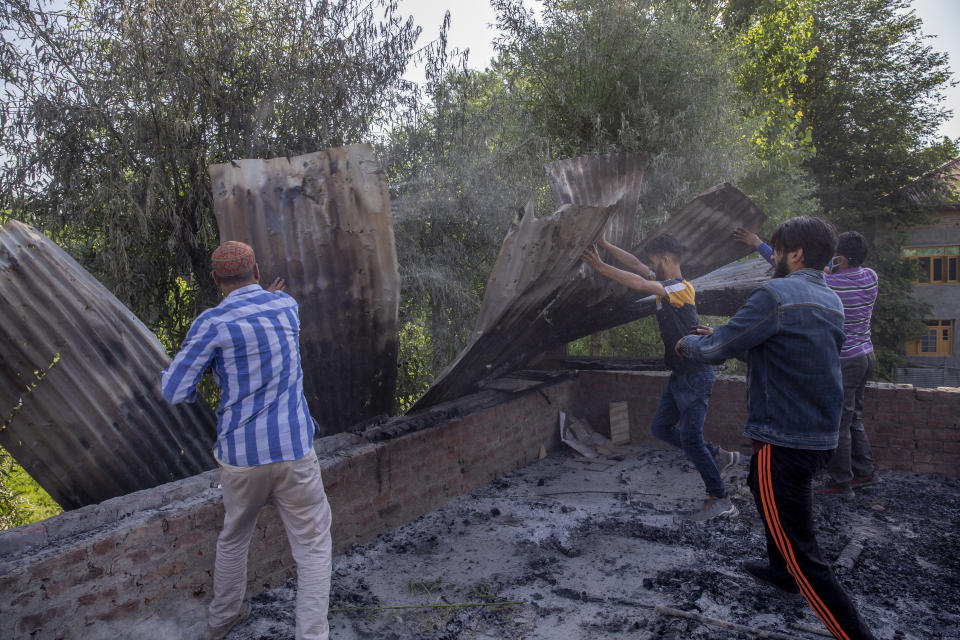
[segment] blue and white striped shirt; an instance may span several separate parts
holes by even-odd
[[[207,367],[211,366],[222,393],[220,405],[217,411],[218,423],[214,454],[221,462],[236,466],[254,466],[301,458],[312,446],[314,427],[304,395],[299,345],[300,322],[297,302],[283,292],[267,292],[258,284],[243,287],[233,291],[217,306],[201,313],[194,321],[178,353],[171,364],[162,374],[162,394],[169,403],[195,401],[197,394],[196,387]]]

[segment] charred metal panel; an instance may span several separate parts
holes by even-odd
[[[412,408],[412,412],[473,392],[487,381],[512,371],[539,354],[581,337],[655,313],[654,297],[639,298],[637,293],[582,266],[570,268],[566,261],[551,271],[559,253],[565,259],[574,258],[597,239],[600,234],[564,233],[559,230],[578,224],[578,217],[559,215],[577,205],[597,205],[609,211],[611,220],[604,232],[610,241],[623,247],[631,237],[636,217],[644,164],[642,157],[624,155],[575,158],[547,166],[555,195],[563,208],[549,220],[556,228],[550,232],[570,238],[569,244],[521,241],[517,229],[510,229],[488,283],[478,322],[470,342]],[[732,239],[732,232],[740,225],[757,232],[766,217],[753,202],[730,184],[722,184],[705,192],[671,217],[667,223],[651,234],[670,233],[688,248],[683,273],[689,280],[752,252],[749,247]],[[699,283],[706,302],[715,290],[723,291],[711,308],[735,310],[755,285],[745,274],[744,287],[714,280]],[[542,273],[540,280],[532,278],[522,287],[516,286],[516,272]]]
[[[75,508],[206,471],[215,465],[210,450],[217,433],[212,413],[203,403],[171,406],[160,396],[160,373],[171,362],[156,337],[97,280],[44,235],[17,221],[9,221],[0,232],[0,443],[65,510]]]
[[[678,239],[686,249],[682,261],[682,271],[685,278],[691,280],[747,255],[754,251],[746,245],[732,240],[731,235],[738,226],[742,226],[753,232],[758,233],[766,217],[756,204],[738,189],[728,183],[722,183],[704,192],[670,217],[667,222],[650,234],[633,252],[642,257],[646,242],[658,235],[669,234]]]
[[[412,408],[411,412],[470,393],[487,381],[500,377],[545,350],[566,342],[555,337],[574,332],[584,316],[610,305],[612,296],[620,295],[608,280],[581,265],[581,254],[605,232],[613,243],[622,243],[631,237],[642,185],[645,158],[634,154],[612,154],[600,156],[586,156],[552,163],[546,166],[555,195],[561,206],[550,218],[535,219],[529,210],[520,222],[509,230],[488,282],[476,326],[469,343]]]
[[[698,313],[707,315],[730,316],[736,312],[754,290],[770,280],[774,269],[764,258],[756,258],[749,260],[730,264],[691,281],[696,293],[696,302]]]
[[[365,419],[392,412],[396,381],[397,334],[400,282],[386,178],[369,146],[353,145],[296,157],[240,160],[210,167],[215,211],[222,241],[235,240],[250,244],[256,253],[264,284],[280,276],[300,306],[302,362],[305,392],[311,412],[320,424],[320,436],[340,432]]]
[[[468,344],[412,408],[412,412],[471,393],[485,382],[500,377],[542,350],[539,346],[543,336],[550,334],[555,316],[551,308],[566,294],[576,291],[576,285],[587,282],[589,276],[581,263],[582,252],[600,237],[606,224],[616,210],[616,206],[596,207],[567,204],[548,218],[536,218],[529,207],[518,224],[513,225],[508,232],[488,283],[477,325]]]

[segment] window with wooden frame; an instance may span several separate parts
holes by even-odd
[[[903,248],[902,253],[902,259],[915,262],[917,269],[917,277],[914,284],[960,284],[958,277],[960,270],[960,246],[939,246],[937,247],[919,247]]]
[[[907,342],[907,356],[951,356],[953,352],[953,338],[954,320],[927,320],[926,328],[919,340]]]

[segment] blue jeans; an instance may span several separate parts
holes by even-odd
[[[671,373],[667,387],[662,396],[650,430],[654,436],[683,451],[686,457],[699,472],[710,495],[717,498],[726,497],[726,491],[714,458],[718,450],[718,446],[705,442],[703,435],[703,426],[714,381],[713,369],[706,368],[692,371],[676,371]]]

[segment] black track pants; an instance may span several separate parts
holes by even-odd
[[[763,444],[762,448],[751,458],[749,484],[765,527],[768,555],[773,569],[792,576],[804,597],[829,631],[839,640],[876,640],[858,614],[853,601],[838,582],[829,564],[823,559],[815,537],[813,515],[812,478],[825,466],[831,455],[832,451],[810,451]]]

